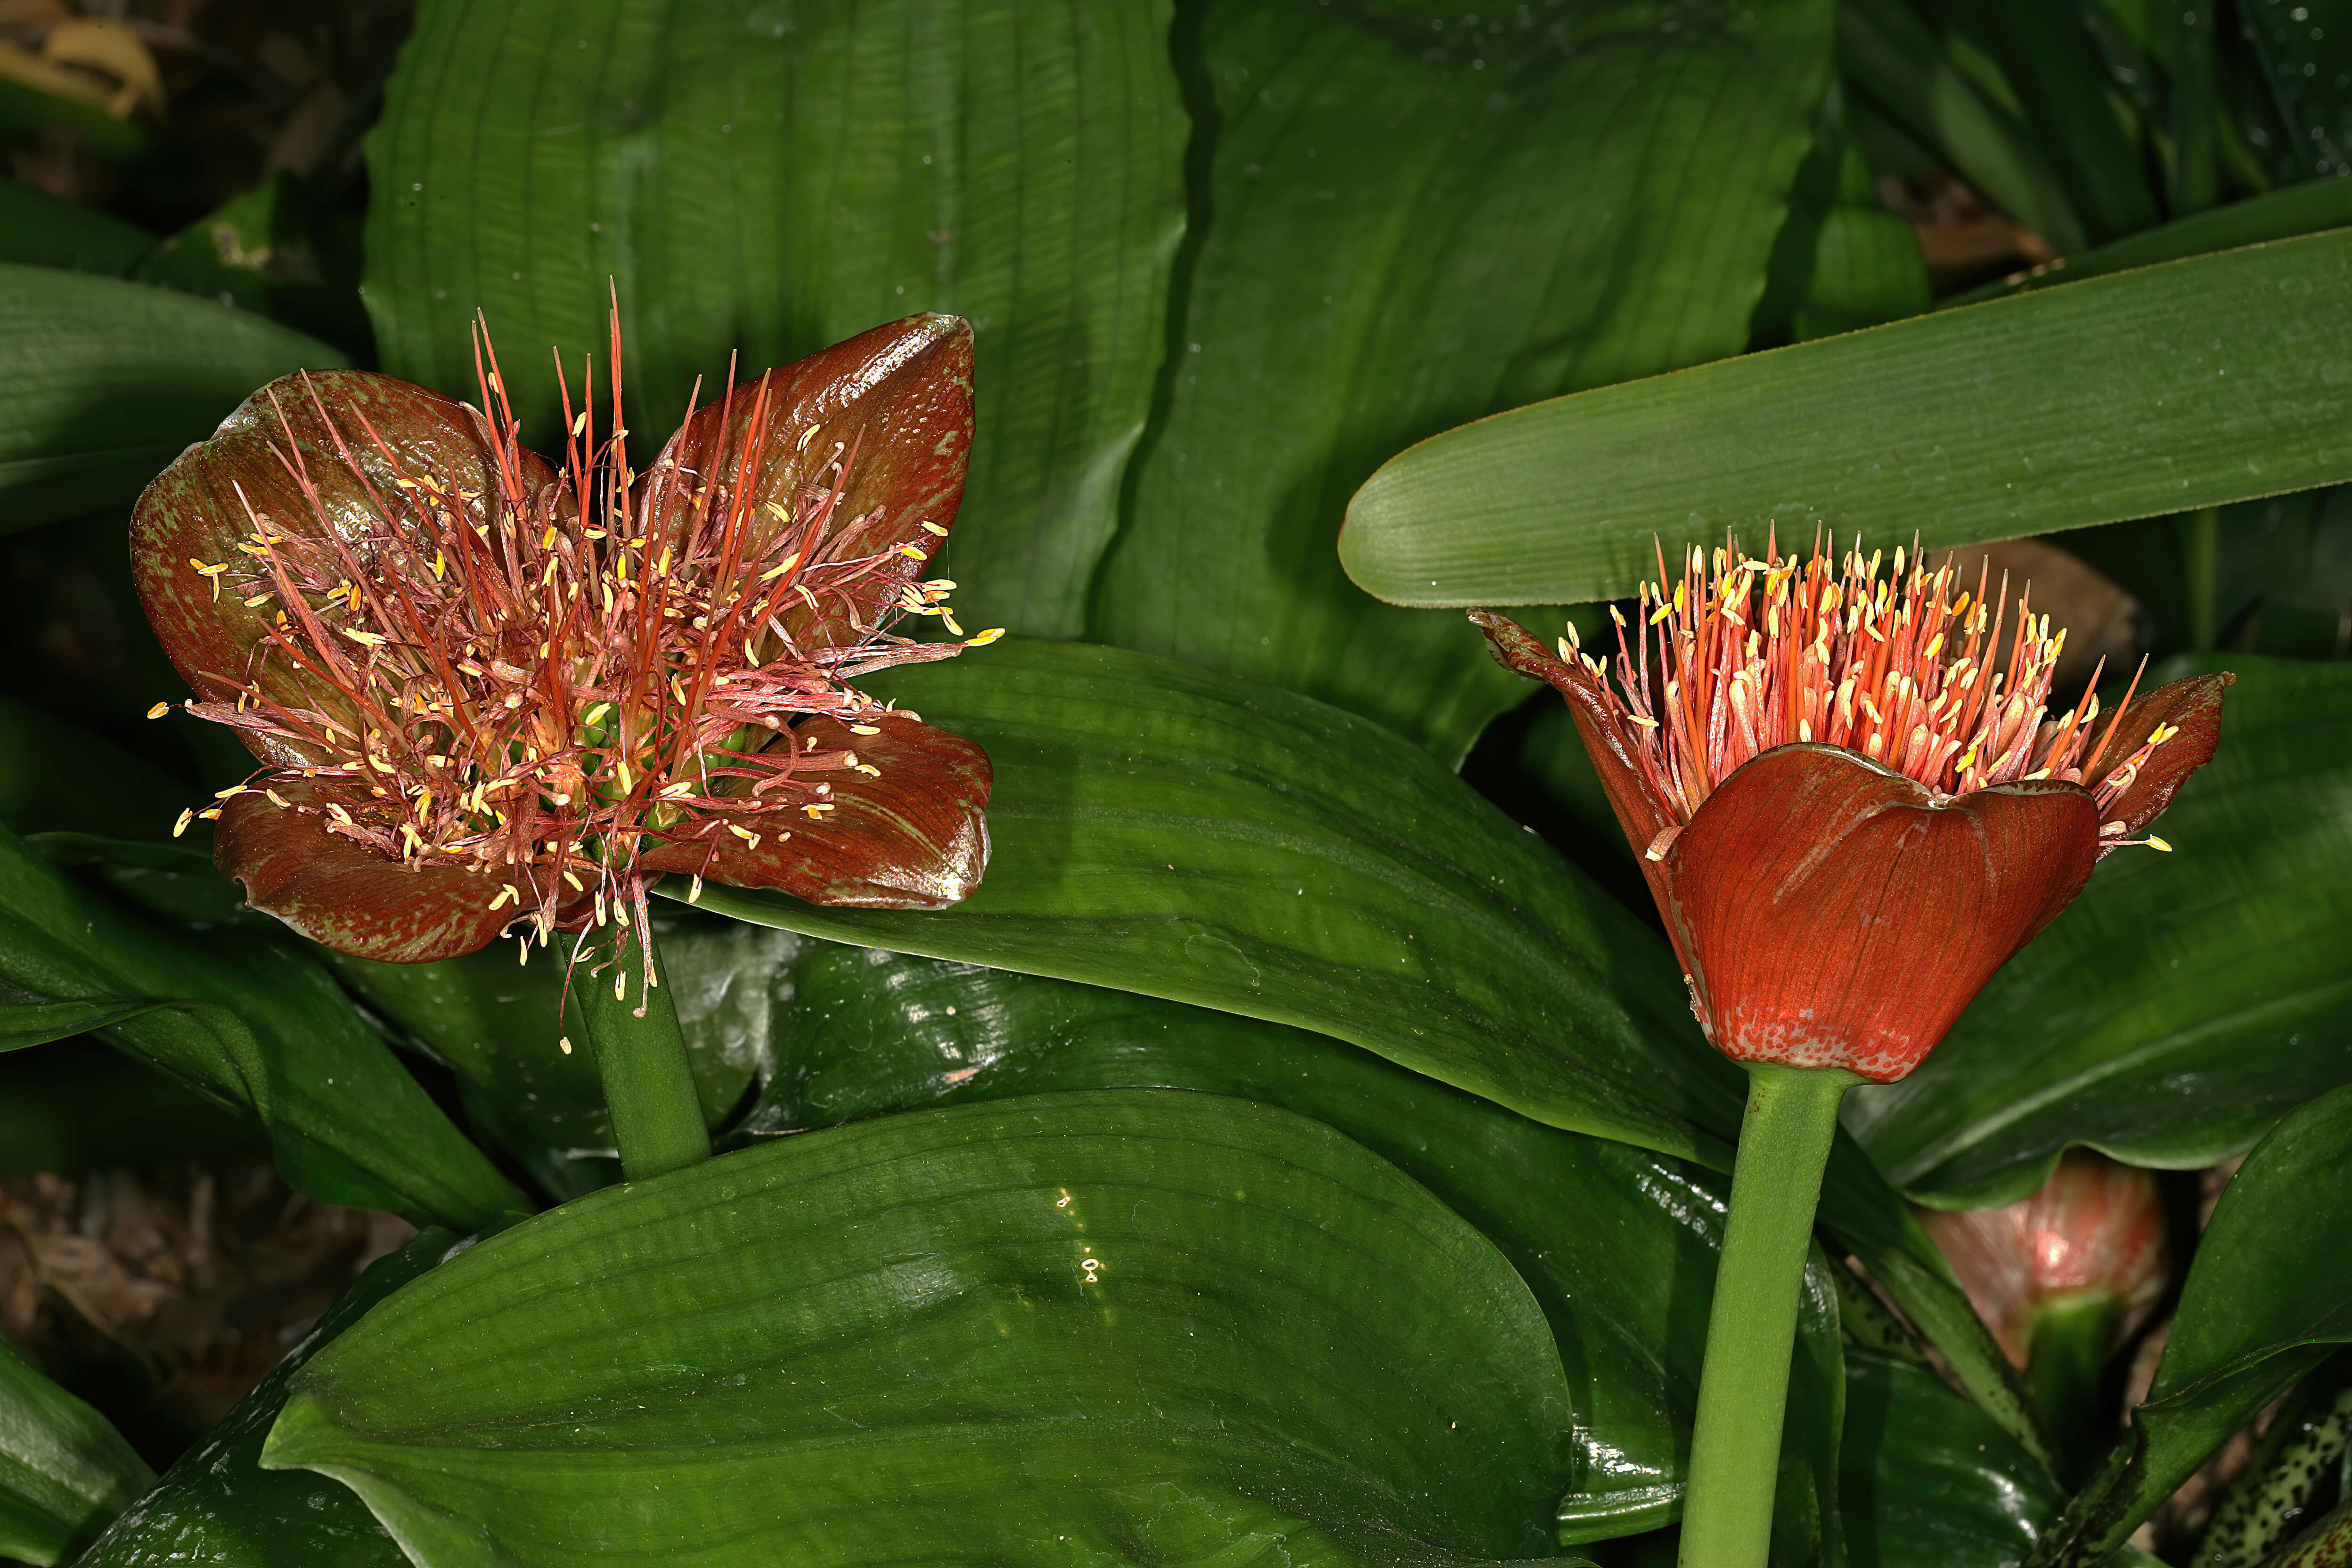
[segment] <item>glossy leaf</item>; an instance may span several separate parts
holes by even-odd
[[[132,499],[187,443],[202,438],[256,386],[296,368],[339,366],[343,357],[330,346],[263,319],[165,289],[49,268],[0,264],[0,532],[24,529]]]
[[[969,901],[940,914],[823,909],[781,897],[707,886],[703,908],[828,939],[1100,984],[1318,1030],[1550,1124],[1727,1166],[1741,1102],[1738,1074],[1700,1042],[1667,947],[1531,834],[1512,826],[1425,753],[1371,724],[1297,695],[1123,650],[1013,641],[951,663],[898,671],[873,685],[986,748],[997,770],[990,822],[998,847],[988,881]],[[1951,1358],[1963,1381],[2021,1434],[2033,1431],[2020,1389],[1932,1246],[1856,1149],[1833,1156],[1823,1215]]]
[[[619,1162],[596,1068],[586,1051],[561,1052],[560,1037],[584,1037],[576,1008],[559,1025],[565,980],[562,952],[541,953],[525,967],[502,949],[425,965],[386,963],[337,956],[331,962],[348,984],[458,1077],[469,1122],[513,1154],[536,1181],[561,1202],[620,1180]],[[788,966],[803,943],[791,933],[709,917],[665,905],[653,916],[658,951],[683,1031],[706,1122],[717,1131],[772,1073],[776,1043],[787,1030],[793,986]]]
[[[42,1566],[68,1559],[154,1481],[153,1474],[102,1415],[45,1377],[0,1338],[0,1553]]]
[[[2198,1246],[2147,1401],[2133,1412],[2130,1432],[2095,1482],[2070,1507],[2047,1556],[2053,1563],[2093,1563],[2117,1545],[2229,1436],[2352,1335],[2352,1085],[2322,1095],[2284,1119],[2254,1150],[2224,1193]]]
[[[1738,532],[1759,543],[1769,527],[1941,547],[2203,507],[2352,479],[2351,321],[2335,304],[2352,279],[2352,232],[2334,232],[2167,264],[1552,401],[1449,432],[1393,458],[1356,494],[1340,547],[1349,574],[1369,591],[1397,603],[1446,606],[1576,601],[1628,595],[1664,552]]]
[[[1165,280],[1183,213],[1180,163],[1187,128],[1166,51],[1166,5],[1105,0],[1040,9],[999,0],[945,10],[908,0],[779,6],[758,0],[677,7],[649,0],[517,0],[467,5],[423,5],[369,146],[372,191],[365,290],[387,371],[464,396],[472,393],[467,323],[480,308],[512,353],[513,388],[530,431],[551,434],[557,408],[545,344],[579,355],[603,349],[608,279],[619,296],[639,426],[671,429],[697,376],[715,392],[735,350],[747,374],[923,309],[963,314],[976,328],[978,428],[963,517],[940,563],[975,617],[1049,635],[1073,634],[1165,345]]]
[[[1902,1083],[1850,1094],[1846,1121],[1894,1182],[1920,1199],[1955,1207],[2011,1203],[2040,1186],[2065,1146],[2082,1142],[2132,1163],[2189,1169],[2243,1152],[2284,1111],[2352,1075],[2352,668],[2234,658],[2176,661],[2151,679],[2223,667],[2234,670],[2215,760],[2189,782],[2158,826],[2175,852],[2118,851],[2102,863],[2081,899],[2000,972],[1921,1069]]]
[[[283,170],[159,243],[152,242],[131,273],[138,280],[216,300],[278,321],[365,359],[372,357],[372,335],[358,293],[361,230],[357,217]]]
[[[128,274],[138,260],[156,245],[154,235],[114,216],[13,179],[0,178],[0,261],[53,267],[120,277]]]
[[[1841,1494],[1846,1512],[1846,1542],[1853,1568],[2016,1568],[2040,1540],[2063,1502],[2063,1494],[2046,1469],[1984,1414],[1953,1393],[1927,1365],[1849,1349]]]
[[[818,1564],[937,1557],[1061,1563],[1089,1555],[1184,1561],[1276,1552],[1350,1563],[1548,1552],[1571,1398],[1543,1316],[1496,1249],[1392,1166],[1316,1122],[1237,1100],[1110,1090],[920,1112],[806,1135],[588,1197],[490,1238],[383,1305],[298,1373],[264,1463],[316,1468],[350,1483],[427,1568],[700,1557]]]
[[[1516,693],[1490,667],[1460,657],[1460,637],[1441,617],[1409,617],[1365,602],[1334,566],[1330,542],[1349,491],[1401,446],[1496,408],[1739,353],[1825,86],[1831,6],[1810,0],[1552,8],[1540,26],[1438,6],[1325,7],[1292,0],[1228,0],[1208,7],[1199,29],[1202,112],[1210,132],[1206,229],[1181,284],[1181,313],[1166,418],[1140,461],[1132,512],[1107,566],[1087,635],[1297,689],[1377,719],[1454,763]]]
[[[446,1230],[429,1227],[399,1251],[371,1265],[267,1376],[215,1426],[177,1459],[157,1485],[126,1510],[75,1563],[75,1568],[407,1568],[408,1559],[349,1489],[306,1471],[270,1471],[257,1467],[265,1441],[285,1402],[288,1384],[318,1352],[394,1292],[467,1244]]]
[[[996,847],[988,879],[969,900],[940,913],[820,908],[772,893],[706,886],[703,908],[814,935],[1101,984],[1318,1029],[1551,1124],[1687,1155],[1704,1145],[1689,1119],[1737,1094],[1691,1025],[1670,955],[1653,935],[1529,834],[1514,826],[1427,754],[1378,726],[1299,695],[1139,653],[1014,640],[950,663],[892,670],[866,684],[984,747],[997,772],[989,823]]]
[[[217,933],[200,941],[144,920],[74,880],[0,827],[0,994],[23,1002],[142,1005],[104,1028],[103,1036],[224,1107],[252,1116],[269,1134],[282,1171],[292,1184],[328,1201],[397,1210],[421,1221],[447,1218],[479,1226],[525,1201],[439,1111],[312,957],[284,937]]]
[[[1559,1511],[1564,1542],[1610,1539],[1667,1522],[1677,1512],[1727,1186],[1722,1177],[1620,1144],[1559,1132],[1319,1035],[1146,997],[997,970],[812,942],[791,971],[792,1020],[776,1073],[738,1134],[749,1141],[929,1106],[1094,1088],[1186,1088],[1275,1104],[1324,1122],[1394,1163],[1497,1246],[1527,1282],[1551,1324],[1573,1394],[1575,1460]],[[1825,1309],[1832,1283],[1816,1275],[1808,1293],[1790,1439],[1824,1481],[1834,1468],[1838,1323]],[[1823,1493],[1816,1510],[1835,1516],[1834,1489]]]

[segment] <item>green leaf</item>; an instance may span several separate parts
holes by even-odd
[[[962,659],[895,670],[868,686],[984,746],[996,772],[988,819],[994,849],[982,889],[946,912],[822,908],[778,893],[708,886],[702,907],[814,936],[1101,984],[1318,1030],[1551,1124],[1689,1156],[1711,1142],[1691,1124],[1700,1113],[1736,1125],[1737,1078],[1706,1047],[1682,1005],[1683,986],[1665,945],[1535,837],[1507,820],[1431,756],[1379,726],[1300,695],[1132,651],[1014,640]]]
[[[2329,178],[2308,182],[2185,217],[2029,271],[2015,274],[1940,302],[1947,307],[1972,303],[2161,263],[2352,225],[2352,184]]]
[[[1548,12],[1543,27],[1432,5],[1350,6],[1223,0],[1201,24],[1196,110],[1211,126],[1206,229],[1185,279],[1169,406],[1138,472],[1132,513],[1107,565],[1088,635],[1297,689],[1377,719],[1454,763],[1518,689],[1440,617],[1402,616],[1363,602],[1336,570],[1329,547],[1349,494],[1382,458],[1420,437],[1501,407],[1739,353],[1827,80],[1831,6],[1823,0],[1613,5],[1589,1]]]
[[[166,289],[50,268],[0,264],[0,532],[21,530],[132,499],[188,443],[202,438],[255,387],[298,368],[338,367],[347,363],[337,350],[268,321]]]
[[[2352,320],[2336,304],[2352,280],[2352,232],[2332,232],[2158,266],[1538,405],[1444,435],[1392,459],[1356,494],[1340,555],[1360,585],[1397,604],[1463,605],[1583,601],[1628,595],[1664,552],[1739,533],[1755,549],[1773,524],[1800,539],[1822,523],[1837,533],[1936,548],[2219,504],[2352,479]]]
[[[2133,1412],[2131,1430],[2098,1479],[2072,1504],[2044,1558],[2053,1563],[2091,1563],[2119,1544],[2227,1438],[2352,1335],[2352,1085],[2330,1091],[2288,1116],[2258,1145],[2227,1188],[2201,1237],[2147,1401]]]
[[[308,1333],[224,1419],[177,1459],[164,1476],[75,1562],[75,1568],[408,1568],[409,1560],[350,1489],[304,1471],[272,1471],[258,1468],[264,1444],[284,1405],[289,1383],[326,1346],[393,1293],[465,1246],[453,1233],[436,1227],[424,1231],[401,1250],[371,1265]]]
[[[121,277],[156,244],[152,234],[111,216],[11,179],[0,178],[0,261],[61,268]]]
[[[1950,1391],[1929,1366],[1849,1349],[1841,1494],[1846,1508],[1846,1539],[1853,1568],[2014,1568],[2039,1541],[2063,1501],[2063,1492],[2045,1468],[1983,1413]]]
[[[460,396],[476,395],[467,323],[485,309],[530,429],[552,437],[559,423],[546,345],[566,350],[576,390],[580,354],[604,349],[608,279],[618,290],[639,437],[656,444],[675,425],[696,377],[714,395],[737,349],[746,375],[921,310],[954,310],[974,322],[978,423],[961,519],[939,563],[973,616],[1045,635],[1074,635],[1164,348],[1166,276],[1184,216],[1180,163],[1187,127],[1168,59],[1166,0],[1087,0],[1054,6],[738,0],[679,7],[658,0],[511,0],[491,5],[424,4],[368,147],[372,190],[365,289],[386,370]]]
[[[750,1141],[928,1106],[1095,1088],[1181,1088],[1258,1100],[1311,1116],[1394,1163],[1500,1248],[1532,1290],[1561,1349],[1574,1403],[1572,1477],[1559,1509],[1563,1543],[1609,1539],[1670,1522],[1678,1510],[1727,1183],[1721,1176],[1617,1143],[1557,1131],[1318,1034],[1145,997],[996,970],[811,942],[791,970],[792,1014],[778,1070],[737,1136]],[[1809,1284],[1790,1437],[1823,1482],[1835,1467],[1838,1352],[1831,1279],[1818,1271]],[[1835,1517],[1836,1492],[1825,1490],[1815,1511]]]
[[[2260,79],[2287,132],[2275,153],[2294,165],[2299,178],[2341,178],[2352,165],[2352,87],[2345,79],[2352,69],[2352,6],[2342,0],[2299,0],[2295,5],[2251,5],[2241,7],[2242,24],[2260,68]]]
[[[1552,1551],[1552,1504],[1565,1475],[1570,1392],[1537,1303],[1495,1248],[1391,1165],[1316,1122],[1238,1100],[1180,1092],[1098,1091],[920,1112],[804,1135],[586,1197],[487,1240],[379,1308],[301,1371],[263,1458],[344,1479],[428,1568],[584,1561],[867,1563],[961,1556],[1000,1563],[1293,1558],[1351,1562],[1526,1556]]]
[[[145,130],[134,121],[117,118],[90,104],[53,94],[9,78],[0,77],[0,136],[13,142],[56,127],[72,132],[77,150],[113,163],[125,163],[145,152],[152,144]]]
[[[2199,1167],[2245,1151],[2284,1112],[2352,1074],[2352,667],[2234,658],[2176,661],[2147,678],[2152,681],[2219,667],[2235,669],[2215,760],[2192,778],[2157,826],[2175,853],[2125,849],[2103,862],[2084,896],[2002,969],[1922,1068],[1900,1083],[1850,1094],[1847,1123],[1895,1183],[1920,1200],[1961,1208],[2011,1203],[2039,1187],[2066,1146],[2084,1143],[2136,1164]]]
[[[0,1553],[42,1566],[66,1559],[154,1481],[154,1476],[101,1414],[40,1374],[4,1339],[0,1339]]]
[[[469,1121],[507,1149],[547,1191],[562,1202],[619,1180],[621,1170],[597,1069],[586,1051],[560,1052],[559,1037],[585,1038],[575,1007],[561,1023],[565,957],[560,949],[521,967],[501,948],[440,963],[394,964],[328,954],[345,982],[458,1077]],[[683,1030],[706,1122],[717,1131],[771,1075],[793,990],[788,965],[803,942],[789,933],[669,908],[653,915],[658,952]]]
[[[313,957],[289,938],[218,931],[200,939],[169,931],[109,901],[34,854],[11,832],[0,827],[0,996],[14,1002],[147,1005],[107,1026],[103,1037],[224,1107],[252,1116],[269,1133],[282,1172],[294,1185],[331,1202],[397,1210],[422,1222],[452,1219],[478,1228],[525,1202],[432,1103]]]
[[[1915,228],[1882,204],[1858,145],[1842,134],[1836,201],[1823,216],[1815,243],[1811,270],[1790,320],[1791,337],[1801,342],[1869,327],[1925,311],[1931,302],[1929,278]]]

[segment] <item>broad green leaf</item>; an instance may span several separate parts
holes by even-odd
[[[0,135],[13,141],[55,128],[71,132],[77,150],[110,162],[122,163],[136,157],[152,144],[146,131],[137,121],[117,118],[90,104],[52,93],[8,77],[0,77]]]
[[[11,698],[0,695],[0,819],[21,834],[65,829],[134,837],[163,837],[190,794],[157,768],[99,737]]]
[[[776,1074],[737,1136],[755,1140],[921,1107],[1100,1087],[1191,1089],[1275,1104],[1326,1123],[1394,1163],[1494,1243],[1517,1269],[1550,1321],[1572,1391],[1574,1464],[1559,1510],[1563,1542],[1612,1539],[1667,1522],[1677,1515],[1727,1187],[1723,1177],[1621,1144],[1557,1131],[1320,1035],[1146,997],[996,970],[811,942],[792,970],[792,1021]],[[1790,1437],[1824,1482],[1835,1467],[1838,1351],[1832,1282],[1819,1272],[1810,1280]],[[1819,1510],[1834,1518],[1837,1494],[1825,1489]]]
[[[0,999],[15,1002],[153,1005],[107,1026],[102,1036],[220,1105],[253,1117],[269,1134],[282,1171],[296,1186],[331,1202],[396,1210],[420,1221],[454,1220],[476,1228],[525,1205],[521,1196],[439,1111],[312,956],[287,937],[222,931],[194,938],[146,920],[80,884],[0,827]]]
[[[43,1565],[66,1560],[154,1481],[153,1474],[101,1414],[45,1377],[0,1337],[0,1554]]]
[[[1846,1541],[1853,1568],[2015,1568],[2038,1542],[2063,1503],[2063,1493],[2044,1468],[1982,1412],[1957,1395],[1925,1364],[1849,1349],[1841,1493],[1846,1510]]]
[[[2042,289],[2168,261],[2352,226],[2352,183],[2326,179],[2311,181],[2197,214],[1994,282],[1940,302],[1947,308]]]
[[[258,317],[158,288],[50,268],[0,264],[0,533],[20,530],[131,499],[187,444],[202,438],[255,387],[298,368],[341,367],[346,360],[330,346]]]
[[[2197,1168],[2246,1150],[2286,1110],[2352,1077],[2352,668],[2239,658],[2184,660],[2150,673],[2151,681],[2216,667],[2235,669],[2215,760],[2191,779],[2156,828],[2175,847],[2170,856],[2130,848],[2108,857],[2076,903],[2002,969],[1924,1066],[1903,1082],[1850,1094],[1847,1123],[1895,1183],[1922,1201],[1969,1208],[2016,1201],[2041,1184],[2066,1146],[2085,1143],[2134,1164]]]
[[[915,913],[819,908],[777,894],[708,886],[703,908],[832,940],[1098,984],[1314,1029],[1550,1124],[1727,1167],[1741,1104],[1738,1076],[1697,1035],[1667,945],[1530,833],[1515,826],[1426,753],[1372,724],[1304,697],[1128,651],[1013,640],[977,657],[894,672],[874,687],[985,745],[996,771],[989,818],[995,851],[981,891],[948,912]],[[1823,1215],[1947,1352],[1968,1385],[2021,1433],[2033,1426],[2001,1359],[1935,1250],[1857,1149],[1834,1159]]]
[[[992,0],[946,8],[912,0],[667,4],[661,0],[427,0],[387,90],[384,119],[369,142],[372,195],[365,291],[386,370],[459,396],[476,395],[467,323],[485,310],[531,435],[545,440],[560,425],[547,346],[563,348],[577,395],[581,355],[604,349],[608,280],[618,295],[639,441],[656,445],[676,425],[696,377],[715,395],[736,350],[746,375],[921,310],[954,310],[975,325],[977,420],[970,484],[953,539],[938,561],[972,616],[1043,635],[1074,635],[1165,348],[1167,273],[1185,214],[1180,171],[1187,124],[1168,57],[1166,0],[1091,0],[1045,7]]]
[[[1930,303],[1929,279],[1915,229],[1879,201],[1869,169],[1856,143],[1842,136],[1838,158],[1836,199],[1822,217],[1815,240],[1811,270],[1791,317],[1790,334],[1799,342],[1868,327],[1925,311]]]
[[[2338,304],[2352,281],[2352,232],[2343,230],[2179,261],[1537,405],[1444,435],[1393,458],[1356,494],[1340,547],[1349,574],[1369,591],[1400,604],[1463,605],[1580,601],[1623,596],[1655,568],[1655,551],[1721,543],[1727,529],[1756,549],[1770,526],[1801,542],[1823,524],[1836,534],[1936,548],[2221,504],[2352,479],[2352,318]]]
[[[867,685],[985,746],[996,773],[988,818],[994,848],[982,888],[957,908],[936,913],[820,908],[778,893],[708,886],[704,909],[834,940],[1076,980],[1318,1029],[1548,1123],[1687,1156],[1709,1145],[1692,1118],[1736,1126],[1737,1080],[1696,1034],[1666,946],[1529,833],[1512,824],[1427,753],[1370,721],[1291,692],[1131,651],[1015,639],[958,660],[897,670]]]
[[[396,964],[331,955],[331,961],[348,984],[458,1077],[469,1122],[509,1151],[541,1186],[562,1202],[619,1180],[622,1173],[597,1071],[587,1052],[562,1053],[558,1039],[585,1037],[575,1012],[562,1024],[564,963],[560,948],[521,967],[502,946],[462,959],[425,964]],[[803,943],[790,933],[667,908],[654,915],[654,927],[706,1120],[717,1131],[770,1076],[793,991],[787,966]]]
[[[266,1138],[247,1121],[195,1094],[143,1062],[100,1041],[68,1040],[12,1052],[0,1060],[0,1176],[24,1176],[45,1171],[68,1175],[182,1160],[212,1160],[268,1147]]]
[[[1571,1395],[1541,1311],[1499,1252],[1393,1166],[1315,1121],[1238,1100],[1183,1092],[1096,1091],[913,1113],[807,1134],[589,1196],[489,1238],[383,1304],[299,1373],[263,1463],[321,1470],[349,1483],[426,1568],[598,1562],[859,1563],[957,1557],[996,1563],[1307,1560],[1364,1563],[1528,1556],[1552,1551],[1552,1505],[1566,1475]]]
[[[0,178],[0,261],[61,268],[121,277],[156,244],[152,234],[111,216],[11,179]]]
[[[350,1489],[306,1471],[265,1471],[257,1463],[268,1434],[285,1403],[288,1384],[319,1352],[400,1288],[467,1244],[437,1226],[424,1231],[401,1250],[373,1264],[230,1414],[175,1461],[158,1484],[131,1506],[74,1563],[79,1568],[407,1568],[408,1559]]]
[[[1427,5],[1330,7],[1293,0],[1224,0],[1208,6],[1198,35],[1211,142],[1206,228],[1182,282],[1170,406],[1140,461],[1132,511],[1108,562],[1087,635],[1306,692],[1377,719],[1454,763],[1518,689],[1441,617],[1406,616],[1364,602],[1336,570],[1330,546],[1349,491],[1401,446],[1498,408],[1740,353],[1828,79],[1828,0],[1607,5],[1590,0],[1548,10],[1542,25]]]
[[[2317,1098],[2286,1118],[2257,1146],[2224,1193],[2199,1244],[2147,1399],[2133,1412],[2131,1429],[2100,1476],[2070,1507],[2044,1557],[2053,1563],[2091,1563],[2118,1544],[2227,1438],[2352,1335],[2352,1085]]]

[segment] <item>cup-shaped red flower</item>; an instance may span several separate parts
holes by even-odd
[[[494,356],[481,339],[482,410],[381,374],[317,372],[268,385],[149,486],[132,521],[134,574],[147,611],[204,718],[235,727],[265,770],[200,815],[217,817],[216,860],[253,902],[323,943],[367,958],[419,963],[477,951],[520,918],[537,938],[610,921],[644,929],[646,877],[666,872],[783,890],[822,903],[937,908],[969,894],[985,868],[991,767],[978,746],[883,704],[849,683],[885,666],[957,654],[967,642],[915,642],[889,629],[905,615],[936,617],[962,638],[944,602],[953,584],[922,575],[961,500],[971,426],[970,328],[954,317],[927,314],[882,327],[727,391],[690,417],[642,475],[625,457],[617,332],[605,386],[563,391],[570,444],[556,464],[523,450]]]
[[[2214,750],[2226,675],[2195,677],[2126,700],[2103,722],[2095,693],[2053,718],[2044,709],[2064,634],[1980,582],[1955,597],[1951,569],[1896,559],[1889,580],[1878,556],[1748,559],[1725,549],[1693,558],[1673,587],[1644,586],[1632,638],[1620,614],[1617,654],[1606,663],[1564,640],[1554,649],[1498,614],[1472,611],[1501,662],[1560,690],[1645,876],[1685,973],[1696,1017],[1716,1047],[1735,1060],[1845,1068],[1871,1081],[1894,1081],[1915,1068],[1996,971],[2081,891],[2098,859],[2137,837]]]

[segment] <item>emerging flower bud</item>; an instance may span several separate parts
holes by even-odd
[[[953,656],[965,642],[916,643],[888,629],[902,616],[933,616],[961,638],[945,602],[952,583],[922,578],[961,498],[971,424],[970,329],[952,316],[895,322],[767,375],[695,412],[643,475],[626,458],[616,320],[605,420],[585,381],[560,467],[524,450],[488,337],[477,338],[484,412],[383,375],[321,372],[267,386],[149,487],[133,519],[134,571],[151,620],[197,697],[188,710],[236,729],[268,769],[201,814],[220,820],[215,858],[255,903],[320,942],[364,957],[416,963],[474,952],[520,918],[538,939],[609,921],[644,930],[646,876],[670,871],[845,904],[937,908],[970,893],[985,865],[990,765],[979,748],[864,695],[850,681],[889,665]]]
[[[2024,1369],[2033,1354],[2036,1329],[2052,1308],[2095,1302],[2113,1309],[2112,1339],[2118,1341],[2135,1329],[2163,1294],[2169,1279],[2165,1215],[2150,1173],[2078,1148],[2064,1154],[2048,1182],[2029,1199],[2003,1207],[1965,1212],[1922,1211],[1921,1221],[1953,1268],[1976,1309],[2015,1365]]]
[[[1843,1068],[1882,1083],[1911,1072],[2000,965],[2079,893],[2097,859],[2125,844],[2168,845],[2137,836],[2214,749],[2225,676],[2192,678],[2122,705],[2103,723],[2095,694],[2054,718],[2044,710],[2063,639],[2020,598],[2013,625],[1979,585],[1953,598],[1950,565],[1933,573],[1896,551],[1893,578],[1881,577],[1881,556],[1747,559],[1733,549],[1694,552],[1679,583],[1643,586],[1632,637],[1619,611],[1617,654],[1606,663],[1564,640],[1556,651],[1493,611],[1471,611],[1500,662],[1562,691],[1686,972],[1695,1014],[1717,1047],[1736,1060]]]

